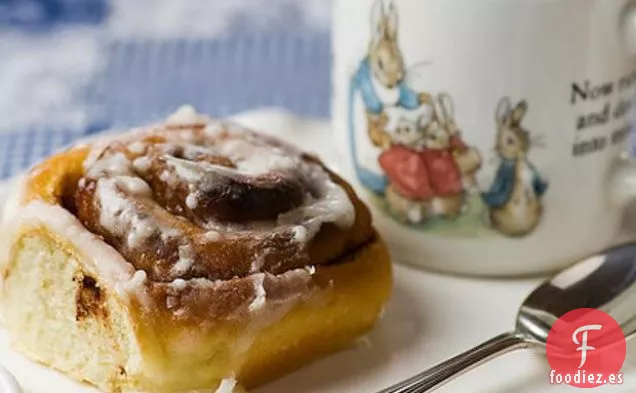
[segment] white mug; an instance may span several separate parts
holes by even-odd
[[[636,61],[627,49],[634,40],[635,2],[623,0],[336,0],[334,11],[333,121],[340,152],[374,212],[376,225],[387,240],[396,260],[440,271],[471,275],[500,276],[526,275],[557,270],[586,255],[615,244],[621,233],[621,220],[627,204],[636,198],[636,170],[620,156],[628,146],[633,116],[632,106],[636,84]]]

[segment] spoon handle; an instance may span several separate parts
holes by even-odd
[[[423,393],[430,392],[449,382],[459,376],[492,359],[515,350],[529,347],[528,342],[518,335],[512,332],[508,332],[493,338],[476,347],[456,356],[425,371],[407,380],[379,392],[377,393]]]

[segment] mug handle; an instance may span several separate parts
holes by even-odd
[[[610,196],[610,201],[613,206],[618,208],[621,212],[626,213],[631,206],[636,205],[636,160],[629,152],[625,151],[621,157],[619,158],[614,171],[610,174],[608,191]],[[632,223],[623,219],[622,224],[613,242],[614,245],[630,242],[636,240],[636,232]]]
[[[623,45],[628,53],[632,55],[636,55],[636,0],[631,0],[626,3],[621,14],[620,27],[620,33],[623,43]]]
[[[629,138],[630,149],[623,152],[619,159],[614,171],[610,178],[609,191],[611,198],[611,202],[621,210],[626,211],[628,207],[636,203],[636,159],[634,155],[636,147],[636,139]],[[636,56],[636,0],[630,0],[625,5],[621,14],[619,29],[625,51],[632,56]],[[619,243],[633,240],[636,236],[632,228],[622,227],[616,242]],[[632,128],[636,128],[636,113],[632,120]]]

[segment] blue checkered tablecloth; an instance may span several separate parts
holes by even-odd
[[[252,108],[278,106],[302,116],[327,117],[329,110],[330,82],[330,34],[329,30],[330,0],[76,0],[0,0],[0,154],[0,179],[9,177],[77,138],[106,129],[130,126],[159,119],[186,102],[202,111],[218,116],[226,116]]]

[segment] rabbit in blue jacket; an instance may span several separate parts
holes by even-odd
[[[375,146],[385,148],[390,145],[391,138],[385,129],[388,120],[385,108],[391,106],[396,106],[411,110],[417,109],[424,103],[431,103],[431,96],[426,93],[417,93],[405,84],[406,71],[402,53],[397,41],[398,29],[398,16],[396,7],[391,1],[387,7],[382,0],[377,0],[373,7],[372,24],[372,36],[367,55],[361,62],[353,78],[353,86],[361,94],[367,113],[367,120],[369,136]]]
[[[527,103],[522,101],[512,110],[509,98],[504,98],[500,102],[496,117],[497,125],[497,132],[495,149],[501,160],[494,180],[490,188],[487,192],[482,193],[482,198],[489,210],[489,216],[492,227],[504,235],[512,237],[518,237],[526,235],[532,232],[540,222],[543,212],[542,198],[548,187],[548,183],[544,180],[533,165],[528,159],[528,155],[531,145],[529,132],[522,127],[522,121],[527,111]]]

